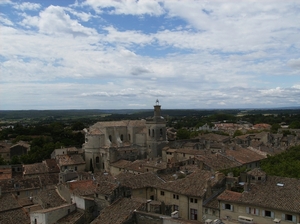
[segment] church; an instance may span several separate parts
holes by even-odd
[[[137,159],[141,159],[161,157],[162,155],[162,148],[167,144],[166,121],[161,115],[161,107],[158,100],[154,106],[154,116],[148,119],[136,120],[111,121],[107,122],[98,122],[91,126],[85,130],[85,142],[83,146],[86,164],[86,170],[93,171],[108,171],[110,168],[110,164],[122,159],[133,161]]]

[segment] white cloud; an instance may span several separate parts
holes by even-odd
[[[151,15],[156,16],[162,15],[164,12],[164,10],[160,4],[159,1],[153,0],[138,0],[140,1],[132,0],[117,1],[105,0],[100,1],[94,0],[86,0],[86,2],[84,2],[84,5],[88,5],[92,7],[96,12],[101,13],[102,13],[104,9],[108,10],[112,14],[138,15],[142,15],[147,14]]]
[[[288,65],[292,68],[296,69],[300,69],[300,58],[296,59],[291,59],[288,61]]]
[[[24,2],[20,3],[22,4],[15,3],[13,7],[16,9],[23,11],[27,10],[31,10],[35,11],[41,8],[41,5],[36,3]]]
[[[300,20],[299,15],[289,2],[269,2],[265,4],[244,2],[237,4],[233,1],[229,2],[217,1],[160,1],[87,1],[86,3],[105,14],[108,9],[110,14],[107,18],[101,15],[97,18],[81,6],[49,6],[40,10],[36,16],[23,12],[14,18],[4,12],[0,15],[1,27],[0,41],[2,45],[0,55],[1,74],[0,79],[0,92],[11,92],[2,99],[1,108],[13,109],[53,108],[126,108],[130,106],[147,105],[151,107],[157,97],[165,108],[212,108],[253,107],[299,105],[300,91],[298,78],[299,74],[299,50],[300,46],[299,25],[296,21]],[[125,15],[136,15],[130,19],[140,21],[140,15],[152,15],[162,23],[150,32],[144,27],[126,29],[113,21],[123,19]],[[12,26],[18,23],[24,26]]]
[[[55,6],[51,5],[43,11],[39,12],[39,16],[25,16],[22,22],[22,25],[27,26],[25,25],[38,27],[40,32],[43,33],[52,35],[65,34],[70,34],[74,37],[79,36],[90,36],[97,34],[97,32],[95,29],[82,26],[77,20],[71,19],[69,15],[65,11],[63,7]]]
[[[0,15],[0,23],[1,23],[8,26],[13,26],[14,25],[12,21],[5,17],[5,14],[4,16],[1,12]]]

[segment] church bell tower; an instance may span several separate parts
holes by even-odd
[[[160,156],[161,158],[162,154],[162,149],[167,143],[166,123],[165,119],[161,116],[161,105],[159,104],[159,100],[157,99],[155,104],[154,107],[154,115],[151,119],[147,119],[146,121],[147,133],[147,157],[150,158],[154,158]]]

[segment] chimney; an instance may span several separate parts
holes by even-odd
[[[250,191],[250,184],[246,182],[245,184],[244,182],[244,191],[246,192]]]
[[[152,200],[148,199],[150,200],[147,200],[146,207],[146,212],[150,212],[150,204]]]

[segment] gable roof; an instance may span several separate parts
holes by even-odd
[[[261,183],[251,184],[250,191],[245,191],[242,193],[235,192],[227,190],[217,197],[220,200],[241,203],[267,208],[293,212],[299,213],[300,209],[300,200],[299,202],[300,194],[300,180],[293,178],[289,178],[272,176],[268,176],[266,181]],[[278,185],[279,182],[282,185]]]
[[[82,157],[82,156],[77,154],[74,154],[70,155],[57,155],[56,158],[57,162],[59,165],[60,166],[74,165],[85,164],[85,162]]]
[[[136,210],[142,207],[144,203],[139,200],[135,200],[134,198],[130,199],[131,198],[122,198],[116,201],[111,205],[102,210],[100,214],[91,224],[121,224],[129,220],[132,216],[134,212],[134,210]]]
[[[195,157],[198,160],[202,161],[204,164],[212,169],[216,170],[229,169],[227,168],[237,167],[243,165],[239,162],[234,160],[232,160],[228,158],[222,154],[218,153],[214,154],[210,154],[202,155]]]
[[[238,162],[242,164],[246,164],[254,162],[259,161],[266,158],[266,156],[255,152],[252,150],[246,149],[235,144],[234,149],[229,149],[225,150],[225,154],[230,157],[233,158]]]
[[[119,181],[122,186],[128,187],[132,189],[137,189],[147,187],[155,187],[164,182],[163,180],[156,175],[150,172],[139,174],[136,175],[128,172],[118,174],[116,177],[117,181]]]
[[[158,188],[180,194],[198,197],[203,197],[205,193],[208,186],[208,182],[210,181],[212,186],[216,183],[216,179],[212,178],[212,174],[210,171],[200,170],[201,171],[196,171],[182,179],[178,179],[175,181],[173,181],[161,184]]]

